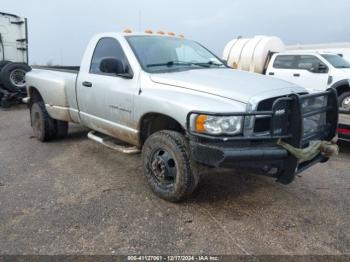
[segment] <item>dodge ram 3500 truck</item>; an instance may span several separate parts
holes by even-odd
[[[43,142],[67,135],[68,122],[79,123],[91,129],[90,138],[110,147],[126,153],[142,152],[143,169],[151,188],[158,196],[169,201],[179,201],[189,195],[197,186],[199,180],[198,167],[202,165],[215,168],[222,167],[229,168],[239,165],[260,168],[283,184],[291,183],[297,174],[317,163],[327,161],[329,156],[323,146],[314,147],[314,141],[331,141],[336,135],[338,114],[337,97],[335,90],[309,95],[304,88],[271,77],[229,69],[218,57],[196,42],[175,36],[128,33],[104,33],[93,37],[86,50],[80,67],[35,68],[26,75],[28,96],[26,100],[30,108],[31,123],[36,137]],[[117,139],[134,147],[122,146],[112,139]]]

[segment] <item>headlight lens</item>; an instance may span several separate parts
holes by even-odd
[[[204,133],[212,135],[221,135],[225,134],[230,135],[235,135],[241,133],[242,129],[243,117],[239,116],[220,116],[198,115],[194,115],[192,122],[192,131],[199,133]]]
[[[304,136],[306,136],[315,132],[326,124],[326,113],[321,113],[307,117],[304,117]],[[316,98],[306,99],[302,104],[302,109],[304,114],[308,113],[315,110],[320,109],[327,106],[327,102],[328,102],[327,96],[321,96]]]

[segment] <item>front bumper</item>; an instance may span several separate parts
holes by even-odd
[[[288,156],[288,152],[283,148],[279,146],[265,146],[253,147],[255,146],[247,147],[249,146],[236,147],[232,146],[228,147],[223,145],[222,147],[198,143],[191,140],[192,156],[195,161],[199,162],[199,163],[214,167],[230,167],[233,165],[237,164],[237,161],[248,162],[259,162],[285,160]]]
[[[278,180],[280,182],[284,184],[288,184],[292,182],[297,174],[302,172],[312,166],[318,163],[324,163],[329,160],[321,154],[309,161],[305,162],[299,164],[297,160],[294,156],[290,155],[288,151],[280,146],[273,145],[269,146],[264,145],[247,147],[248,146],[240,147],[225,147],[207,145],[191,141],[192,157],[198,163],[206,166],[218,168],[223,168],[246,167],[260,169],[268,172],[269,171],[274,169],[279,172],[272,173]]]
[[[329,141],[336,136],[336,132],[338,120],[338,108],[337,95],[335,90],[331,90],[323,93],[308,95],[293,95],[276,99],[272,107],[272,111],[258,111],[247,113],[230,113],[225,115],[237,115],[244,116],[246,121],[251,121],[251,117],[262,116],[269,116],[271,127],[268,133],[264,135],[252,133],[233,137],[213,137],[192,132],[189,133],[192,157],[195,161],[201,164],[212,167],[221,167],[228,168],[238,166],[246,166],[256,168],[261,168],[267,171],[273,169],[278,170],[275,175],[279,182],[286,184],[290,183],[294,180],[295,175],[320,162],[325,162],[329,159],[320,154],[309,161],[301,163],[283,147],[277,145],[277,141],[281,139],[296,148],[307,148],[311,140],[325,140]],[[304,134],[304,120],[318,114],[325,114],[325,124],[313,132]],[[302,104],[309,101],[313,101],[321,97],[326,97],[327,102],[324,106],[308,109],[303,109]],[[212,114],[207,112],[191,112],[188,116],[188,123],[192,114]],[[284,115],[276,114],[282,110],[286,112]]]

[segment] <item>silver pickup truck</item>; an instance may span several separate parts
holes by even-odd
[[[111,147],[127,153],[141,152],[144,171],[151,188],[158,196],[169,201],[180,201],[194,191],[199,181],[198,166],[217,167],[249,166],[261,169],[284,184],[291,183],[297,174],[317,163],[327,161],[328,157],[319,147],[313,150],[311,141],[329,141],[335,137],[338,118],[337,93],[333,90],[322,93],[309,95],[305,89],[290,83],[265,76],[230,69],[218,58],[199,43],[179,37],[164,35],[124,33],[103,33],[95,36],[88,45],[80,67],[36,68],[27,74],[26,79],[31,120],[35,136],[42,142],[64,137],[67,133],[69,122],[79,123],[91,129],[89,137]],[[118,146],[111,138],[120,140],[134,147]],[[311,150],[312,154],[301,162],[297,152],[306,154]]]

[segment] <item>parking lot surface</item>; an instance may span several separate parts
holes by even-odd
[[[345,144],[341,145],[342,154],[325,164],[315,166],[305,172],[291,185],[283,186],[268,178],[243,170],[207,172],[203,175],[198,189],[190,199],[181,204],[172,204],[159,199],[150,191],[142,172],[140,157],[120,154],[87,139],[87,129],[71,124],[69,137],[64,140],[43,144],[33,139],[26,106],[18,106],[5,111],[0,109],[0,254],[213,254],[350,254],[350,146]]]

